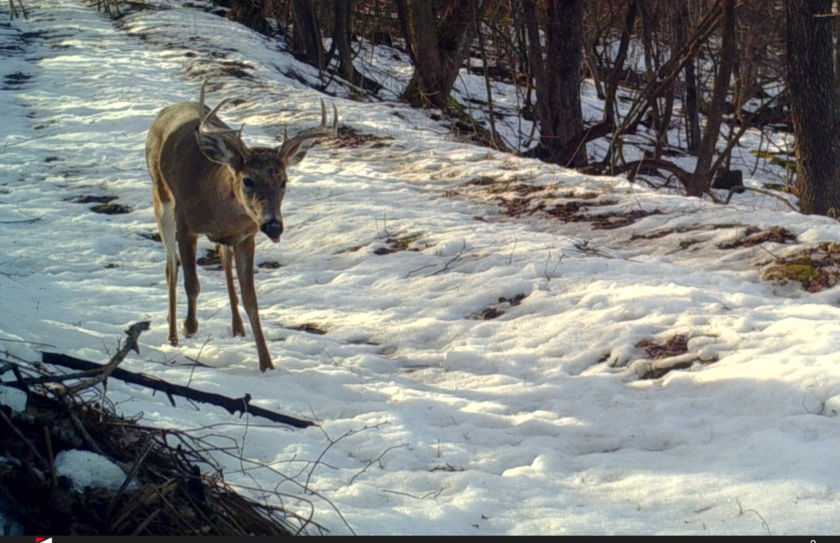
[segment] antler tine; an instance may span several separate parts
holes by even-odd
[[[199,107],[200,112],[204,112],[203,111],[205,100],[205,89],[207,84],[209,80],[209,76],[205,78],[201,86],[200,94]]]
[[[332,126],[327,127],[327,116],[326,107],[322,98],[321,100],[321,122],[319,126],[300,131],[292,139],[288,139],[286,127],[284,125],[284,140],[279,152],[280,156],[285,156],[294,148],[298,147],[303,141],[320,137],[337,137],[338,116],[337,109],[333,102],[334,118]]]
[[[229,135],[235,135],[240,138],[244,127],[244,123],[238,130],[226,128],[210,127],[209,124],[216,115],[223,105],[230,101],[227,98],[220,101],[208,114],[204,115],[205,105],[206,86],[209,81],[209,77],[204,79],[201,87],[199,101],[199,132],[206,134]]]
[[[203,117],[201,122],[203,124],[216,115],[220,109],[228,100],[227,98],[220,101],[207,115]]]
[[[332,126],[326,131],[329,133],[324,135],[332,135],[334,138],[337,134],[338,118],[337,108],[333,102],[334,120]],[[321,99],[321,110],[322,114],[321,123],[319,129],[326,129],[327,114],[325,104],[323,99]]]

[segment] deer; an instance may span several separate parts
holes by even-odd
[[[255,236],[260,231],[275,243],[279,242],[284,230],[281,209],[287,183],[287,167],[298,164],[317,139],[337,137],[338,111],[333,103],[333,124],[327,127],[327,112],[322,98],[320,126],[304,130],[289,138],[284,127],[283,141],[279,147],[248,147],[242,139],[243,127],[234,130],[219,119],[218,114],[227,99],[221,101],[211,110],[205,104],[206,78],[201,87],[199,102],[185,101],[168,106],[159,112],[148,132],[145,151],[147,164],[152,182],[152,197],[157,226],[166,254],[165,274],[168,291],[168,342],[177,347],[179,339],[176,323],[176,295],[179,263],[183,268],[188,311],[182,329],[185,337],[192,337],[198,330],[196,308],[200,287],[196,267],[196,248],[198,236],[203,235],[216,244],[222,261],[232,313],[233,336],[246,336],[240,315],[232,268],[235,264],[242,300],[256,344],[261,372],[274,368],[261,327],[254,281]]]

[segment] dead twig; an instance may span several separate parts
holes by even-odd
[[[3,409],[0,409],[0,417],[18,437],[30,450],[38,461],[41,463],[44,469],[49,469],[49,464],[40,453],[34,445],[17,427],[13,422],[5,413]]]
[[[793,211],[799,212],[800,211],[785,198],[771,191],[767,190],[743,186],[730,188],[726,199],[719,203],[725,204],[729,203],[734,193],[739,191],[746,190],[762,194],[776,198],[788,206]]]
[[[67,387],[66,394],[73,395],[85,389],[96,385],[106,380],[116,368],[125,358],[129,351],[134,351],[139,355],[139,347],[137,342],[141,333],[148,330],[150,326],[150,321],[141,321],[130,326],[125,332],[129,338],[118,348],[118,350],[106,365],[102,367],[100,374],[90,379],[81,382],[71,387]]]
[[[49,464],[51,479],[53,487],[57,487],[58,483],[57,473],[55,465],[53,448],[52,444],[52,440],[50,435],[49,430],[46,426],[42,426],[48,454],[49,456]]]
[[[119,499],[134,479],[143,463],[151,450],[154,443],[151,434],[147,434],[143,447],[143,448],[128,473],[125,479],[111,501],[105,511],[105,516],[110,517]]]

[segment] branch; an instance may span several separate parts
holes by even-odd
[[[645,167],[650,167],[665,170],[677,177],[684,186],[688,186],[691,173],[685,170],[673,163],[662,159],[657,159],[651,157],[629,162],[614,168],[611,173],[614,175],[619,175],[624,173],[631,172],[628,178],[632,181],[639,169]]]
[[[169,396],[176,395],[188,398],[203,403],[208,403],[222,407],[233,415],[238,411],[262,417],[298,428],[305,428],[313,425],[313,422],[295,418],[255,406],[250,406],[251,395],[247,394],[241,398],[232,398],[218,394],[200,391],[188,387],[172,384],[163,380],[118,368],[113,368],[110,376],[128,383],[135,384],[162,391]],[[103,369],[103,365],[58,353],[43,352],[42,357],[42,362],[78,370]]]
[[[125,332],[128,336],[127,341],[120,346],[118,350],[107,364],[103,367],[101,373],[90,379],[81,382],[71,387],[67,387],[66,394],[75,394],[83,390],[106,380],[123,360],[129,351],[133,350],[139,355],[139,348],[137,341],[141,333],[149,329],[150,325],[150,321],[141,321],[130,326]]]

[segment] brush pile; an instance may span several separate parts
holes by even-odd
[[[278,507],[258,503],[239,494],[224,482],[222,470],[210,457],[208,445],[184,432],[147,427],[118,415],[88,387],[104,381],[106,369],[72,374],[73,386],[68,386],[69,376],[57,374],[44,364],[22,364],[0,359],[0,518],[14,518],[25,534],[114,535],[293,535],[320,529],[308,519],[299,517]],[[118,473],[123,482],[115,488],[87,487],[81,489],[57,467],[56,458],[68,451],[86,451],[85,455],[105,457],[122,470]],[[148,323],[138,323],[125,332],[129,335],[116,357],[136,348],[136,338]]]

